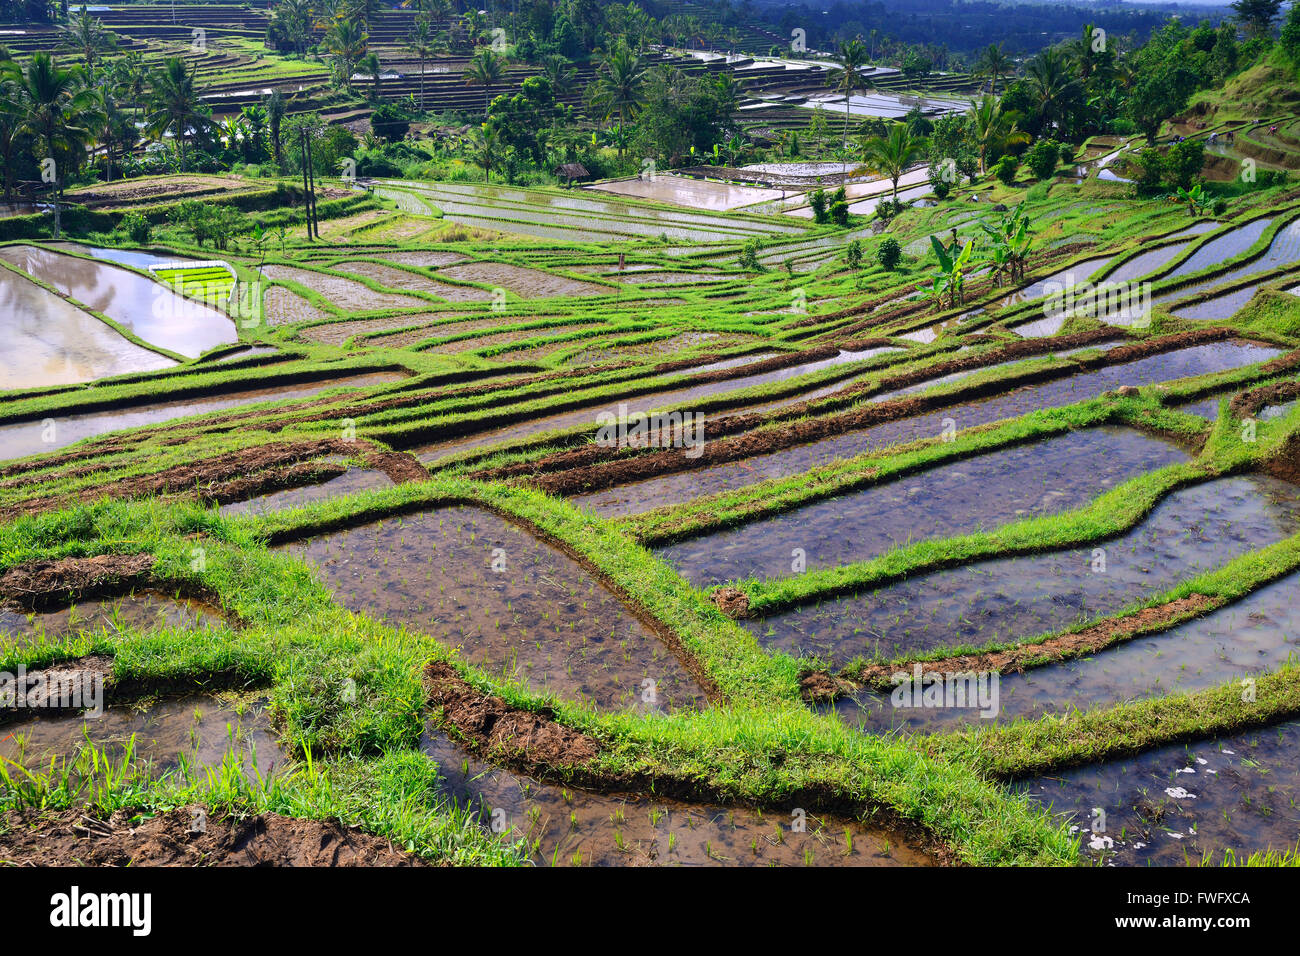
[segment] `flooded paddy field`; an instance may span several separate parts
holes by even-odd
[[[284,398],[306,398],[332,388],[359,388],[398,381],[406,377],[398,371],[347,375],[327,380],[247,390],[142,406],[72,414],[53,419],[54,427],[50,428],[48,420],[26,421],[0,426],[0,443],[6,458],[16,458],[59,449],[78,441],[112,431],[157,424],[175,419]]]
[[[217,770],[232,757],[247,774],[269,778],[289,762],[271,728],[263,700],[235,704],[212,696],[193,695],[179,698],[165,699],[135,707],[128,705],[105,707],[101,715],[44,716],[3,725],[0,758],[33,770],[48,770],[51,764],[75,771],[78,752],[85,746],[92,746],[115,764],[130,756],[133,763],[147,763],[155,775],[178,770],[183,763],[197,772]]]
[[[857,656],[886,657],[966,646],[977,647],[1050,632],[1118,612],[1250,552],[1300,532],[1300,489],[1273,478],[1246,476],[1208,482],[1171,492],[1132,532],[1087,547],[1039,555],[999,559],[921,576],[862,594],[828,599],[744,623],[766,645],[844,663]]]
[[[432,727],[421,741],[423,751],[439,765],[442,791],[448,799],[475,810],[507,840],[525,840],[531,858],[538,866],[930,866],[929,855],[891,830],[801,810],[769,811],[691,803],[639,793],[604,794],[551,784],[487,765],[458,749]]]
[[[1123,385],[1142,386],[1229,369],[1274,358],[1279,350],[1250,343],[1216,343],[1154,356],[1024,388],[977,402],[959,404],[931,413],[887,423],[802,446],[691,471],[677,473],[574,497],[574,503],[603,515],[636,513],[775,478],[787,477],[830,462],[890,446],[941,435],[948,420],[958,431],[1045,408],[1059,407],[1092,398]]]
[[[710,535],[679,542],[660,549],[659,554],[695,585],[703,587],[748,577],[777,577],[791,573],[792,555],[799,548],[807,568],[830,567],[870,558],[923,536],[937,538],[991,529],[1005,522],[1068,510],[1139,474],[1188,459],[1187,454],[1171,444],[1122,429],[1102,428],[981,455]]]
[[[215,346],[238,340],[235,324],[229,316],[197,302],[180,296],[151,279],[125,269],[30,246],[0,246],[0,258],[89,308],[107,316],[146,342],[182,355],[194,357]]]
[[[284,548],[314,565],[341,604],[392,624],[428,634],[493,675],[607,709],[677,709],[703,706],[707,699],[693,677],[656,634],[611,591],[574,560],[517,525],[480,509],[455,506],[338,532]]]
[[[0,648],[10,648],[42,641],[55,642],[84,632],[105,630],[113,633],[129,629],[149,630],[167,627],[208,628],[223,626],[223,619],[216,609],[195,600],[169,597],[155,592],[139,592],[128,596],[82,601],[58,610],[33,613],[0,607]]]
[[[250,175],[146,175],[71,191],[57,246],[49,210],[7,220],[0,246],[0,319],[9,333],[0,392],[0,673],[111,674],[106,712],[0,705],[0,850],[18,864],[79,853],[89,838],[17,843],[5,822],[45,798],[70,829],[91,806],[18,774],[18,766],[78,785],[92,754],[150,765],[103,796],[158,827],[213,799],[232,810],[236,836],[279,816],[293,860],[549,866],[1173,866],[1296,846],[1296,588],[1300,581],[1300,328],[1288,289],[1300,252],[1295,183],[1216,180],[1203,207],[1097,178],[1110,168],[1135,181],[1142,134],[1091,138],[1048,176],[965,174],[937,191],[922,151],[893,182],[865,168],[857,119],[845,131],[825,82],[833,63],[653,52],[647,62],[743,80],[735,141],[639,179],[644,128],[621,140],[613,117],[547,148],[588,170],[569,187],[514,146],[484,169],[472,115],[366,151],[419,178],[339,180],[331,157],[317,184],[320,233],[308,236],[301,186],[245,156]],[[855,111],[963,112],[990,80],[945,71],[918,78],[873,68]],[[1049,283],[1074,280],[1165,285],[1149,327],[1049,313]],[[293,58],[313,78],[281,86],[295,116],[329,96],[325,122],[364,138],[369,82],[334,90],[316,60]],[[977,672],[998,688],[992,701],[900,700],[916,667],[925,675]],[[415,95],[414,61],[390,26],[415,14],[398,8],[371,34],[388,76],[376,98]],[[454,105],[499,101],[536,69],[516,61],[493,90],[465,89],[457,56],[434,95]],[[217,237],[185,218],[217,190],[240,200],[217,209],[239,228]],[[197,301],[210,290],[262,294],[261,322]],[[847,221],[814,217],[808,192],[846,180]],[[674,419],[644,448],[636,422],[652,412],[700,415],[701,443]],[[1013,267],[991,235],[1022,213],[1029,244]],[[960,291],[933,248],[975,239]],[[585,59],[562,112],[589,110]],[[236,20],[240,48],[266,32]],[[157,780],[186,763],[201,781]],[[187,59],[210,71],[228,66],[221,55]],[[903,258],[881,261],[889,237]]]
[[[1017,787],[1057,814],[1067,816],[1077,828],[1086,857],[1100,864],[1120,866],[1216,864],[1228,854],[1241,861],[1253,853],[1286,852],[1300,844],[1300,720],[1207,741],[1162,748],[1132,757],[1024,781]]]
[[[1300,585],[1300,576],[1292,573],[1266,585],[1226,607],[1159,633],[1130,639],[1090,656],[1001,675],[998,712],[989,718],[970,708],[938,707],[898,707],[889,692],[862,689],[818,708],[837,715],[846,723],[874,734],[894,729],[918,733],[940,732],[988,722],[1005,723],[1020,719],[1114,706],[1124,702],[1197,691],[1276,670],[1300,652],[1300,623],[1294,603],[1295,586]]]
[[[174,360],[133,343],[112,327],[49,291],[11,271],[0,269],[0,332],[7,344],[0,368],[0,390],[80,383],[108,376],[166,368],[176,364]]]

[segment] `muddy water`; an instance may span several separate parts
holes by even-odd
[[[1240,860],[1254,852],[1294,850],[1300,842],[1300,720],[1277,725],[1193,744],[1164,747],[1135,756],[1058,773],[1019,783],[1016,788],[1070,819],[1078,834],[1084,856],[1095,862],[1113,865],[1197,865],[1208,855],[1212,863],[1220,863],[1229,849]]]
[[[738,207],[782,198],[784,193],[779,190],[750,186],[739,186],[725,183],[705,181],[670,175],[659,175],[650,180],[636,179],[603,183],[598,186],[583,187],[638,198],[672,203],[691,208],[724,211]]]
[[[899,349],[881,348],[853,352],[843,351],[831,358],[672,391],[622,399],[548,417],[532,419],[518,424],[413,449],[414,454],[423,462],[433,462],[449,455],[471,449],[523,438],[546,431],[588,424],[595,425],[598,416],[603,413],[621,414],[620,405],[626,405],[629,414],[643,413],[655,410],[674,410],[691,411],[687,403],[718,394],[786,380],[850,362],[859,361]],[[698,372],[719,368],[721,362],[694,370]],[[758,361],[750,357],[746,361]]]
[[[0,364],[0,390],[87,382],[105,376],[154,370],[176,365],[174,361],[131,342],[110,326],[38,285],[6,269],[0,269],[0,336],[6,344]]]
[[[1219,416],[1220,403],[1225,398],[1231,397],[1232,392],[1214,395],[1174,407],[1179,411],[1201,417],[1211,421],[1216,421]]]
[[[1271,478],[1247,476],[1206,483],[1177,491],[1163,500],[1140,525],[1128,533],[1092,546],[1038,555],[992,560],[915,577],[893,586],[796,607],[744,624],[767,646],[794,653],[819,654],[841,665],[858,655],[883,657],[1023,639],[1114,613],[1245,554],[1300,531],[1300,488]]]
[[[204,604],[186,599],[173,598],[151,592],[141,592],[126,597],[82,602],[57,611],[31,614],[0,608],[0,649],[48,641],[55,642],[88,631],[141,631],[171,627],[214,628],[223,626],[224,620],[216,609]]]
[[[798,548],[809,570],[869,559],[912,540],[964,534],[1024,518],[1070,510],[1129,478],[1189,458],[1173,445],[1121,428],[1098,428],[986,454],[713,534],[672,544],[658,553],[694,584],[704,587],[749,577],[778,577],[791,574]]]
[[[1236,268],[1214,276],[1206,281],[1158,296],[1155,302],[1166,302],[1184,298],[1197,292],[1259,274],[1300,260],[1300,219],[1277,231],[1266,252],[1257,258]],[[1258,288],[1258,283],[1174,311],[1174,314],[1182,318],[1202,320],[1228,318],[1249,302]]]
[[[1094,398],[1121,385],[1145,385],[1226,370],[1269,359],[1281,353],[1277,349],[1246,343],[1213,343],[1159,355],[1013,391],[1009,393],[899,421],[891,422],[806,445],[696,470],[672,474],[572,498],[574,503],[603,515],[637,513],[774,478],[786,477],[831,462],[889,446],[942,435],[946,418],[959,430],[1018,416],[1041,409],[1059,407]]]
[[[443,792],[463,806],[480,811],[484,822],[507,840],[525,840],[537,865],[914,866],[931,864],[929,856],[893,831],[807,812],[798,831],[796,807],[760,811],[744,808],[692,804],[640,794],[601,794],[548,784],[485,764],[457,749],[431,726],[422,739],[423,750],[440,765]]]
[[[460,648],[468,660],[488,671],[524,682],[539,692],[547,691],[604,708],[646,708],[642,694],[653,690],[654,706],[667,710],[705,705],[705,696],[688,672],[651,630],[630,613],[617,596],[572,559],[499,516],[463,505],[349,529],[285,548],[315,565],[338,601],[354,611],[429,634],[446,645]]]
[[[1001,677],[999,721],[1111,706],[1130,700],[1195,691],[1274,670],[1300,653],[1300,618],[1295,601],[1300,574],[1291,574],[1210,615],[1189,621],[1164,633],[1127,641],[1092,656]],[[894,727],[926,733],[951,729],[981,720],[975,710],[951,708],[896,708],[888,695],[865,690],[822,709],[836,711],[845,722],[877,733]]]
[[[265,779],[286,765],[287,759],[271,730],[264,702],[238,705],[205,695],[159,701],[141,710],[126,706],[106,708],[100,717],[72,715],[40,717],[0,727],[0,757],[33,769],[49,770],[52,759],[57,767],[71,766],[79,750],[89,743],[105,753],[111,761],[120,762],[133,740],[133,762],[149,763],[154,776],[178,768],[182,760],[201,772],[204,768],[219,769],[232,750],[249,776],[255,770]]]
[[[1127,281],[1141,278],[1170,261],[1185,249],[1191,240],[1187,240],[1143,252],[1121,264],[1104,277],[1103,282],[1112,282]]]
[[[1243,253],[1256,241],[1273,222],[1272,218],[1266,217],[1241,226],[1205,243],[1185,261],[1163,278],[1167,279],[1188,275],[1225,261]]]
[[[213,309],[177,295],[167,287],[146,277],[115,266],[27,246],[0,247],[0,258],[119,323],[143,340],[182,355],[194,357],[217,345],[237,341],[238,335],[232,318]]]
[[[16,458],[59,449],[80,440],[113,431],[150,425],[201,413],[209,413],[243,405],[280,399],[302,399],[336,387],[362,387],[401,380],[405,376],[395,371],[347,376],[322,382],[291,384],[158,404],[64,416],[40,421],[30,421],[0,426],[0,448],[6,458]],[[54,422],[52,429],[47,426],[46,421]]]
[[[321,483],[279,490],[243,501],[226,503],[218,509],[222,515],[260,515],[288,509],[363,491],[392,486],[392,482],[381,470],[354,468],[342,474]]]

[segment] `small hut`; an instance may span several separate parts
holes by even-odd
[[[589,179],[591,174],[582,164],[574,162],[572,163],[565,163],[558,166],[556,171],[558,175],[566,180],[567,185],[571,186],[576,181]]]

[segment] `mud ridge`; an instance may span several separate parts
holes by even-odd
[[[979,672],[1016,673],[1036,667],[1093,653],[1134,637],[1163,630],[1183,619],[1202,615],[1221,606],[1224,601],[1201,594],[1193,594],[1165,604],[1147,608],[1123,618],[1104,620],[1077,632],[1054,636],[1041,643],[1020,645],[997,651],[953,656],[919,663],[922,674]],[[837,681],[839,689],[833,696],[844,692],[844,687],[869,686],[879,690],[890,690],[896,685],[892,677],[898,673],[914,674],[917,663],[880,663],[835,676],[822,672],[809,672],[806,683],[801,677],[801,687],[824,691]],[[805,692],[806,700],[828,700],[834,697],[809,697]]]
[[[772,423],[774,415],[733,416],[709,423],[705,432],[712,436],[732,430],[741,434],[691,449],[673,448],[535,477],[529,483],[547,493],[568,496],[658,476],[734,461],[917,415],[956,404],[1075,374],[1082,368],[1088,370],[1131,361],[1194,344],[1227,338],[1237,334],[1230,329],[1208,328],[1119,347],[1093,360],[1076,359],[1071,367],[1040,370],[993,382],[981,383],[940,395],[898,398],[819,417],[794,421],[777,428],[757,430],[760,425]],[[780,418],[790,416],[799,406],[780,410]],[[904,381],[912,376],[902,375],[896,378]],[[486,473],[478,477],[490,478],[496,475]],[[929,370],[922,381],[935,374]],[[533,465],[546,463],[545,457]]]
[[[150,554],[107,554],[88,557],[71,557],[54,560],[37,560],[13,566],[0,573],[0,601],[11,602],[27,611],[44,611],[64,606],[74,601],[117,593],[146,585],[150,582],[155,558]]]
[[[269,812],[245,817],[221,816],[197,806],[184,806],[142,819],[128,810],[119,810],[104,819],[76,809],[52,813],[10,811],[0,827],[0,862],[26,866],[282,866],[305,867],[366,866],[427,866],[418,856],[397,849],[389,840],[334,821],[297,819]]]

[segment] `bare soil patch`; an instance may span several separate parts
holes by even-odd
[[[395,848],[389,840],[329,821],[301,820],[267,812],[248,817],[221,817],[197,807],[179,807],[143,820],[121,810],[104,819],[75,810],[47,814],[10,812],[4,819],[0,834],[0,863],[24,866],[282,866],[309,867],[354,866],[425,866],[420,858]],[[201,829],[196,833],[195,819],[204,820]]]

